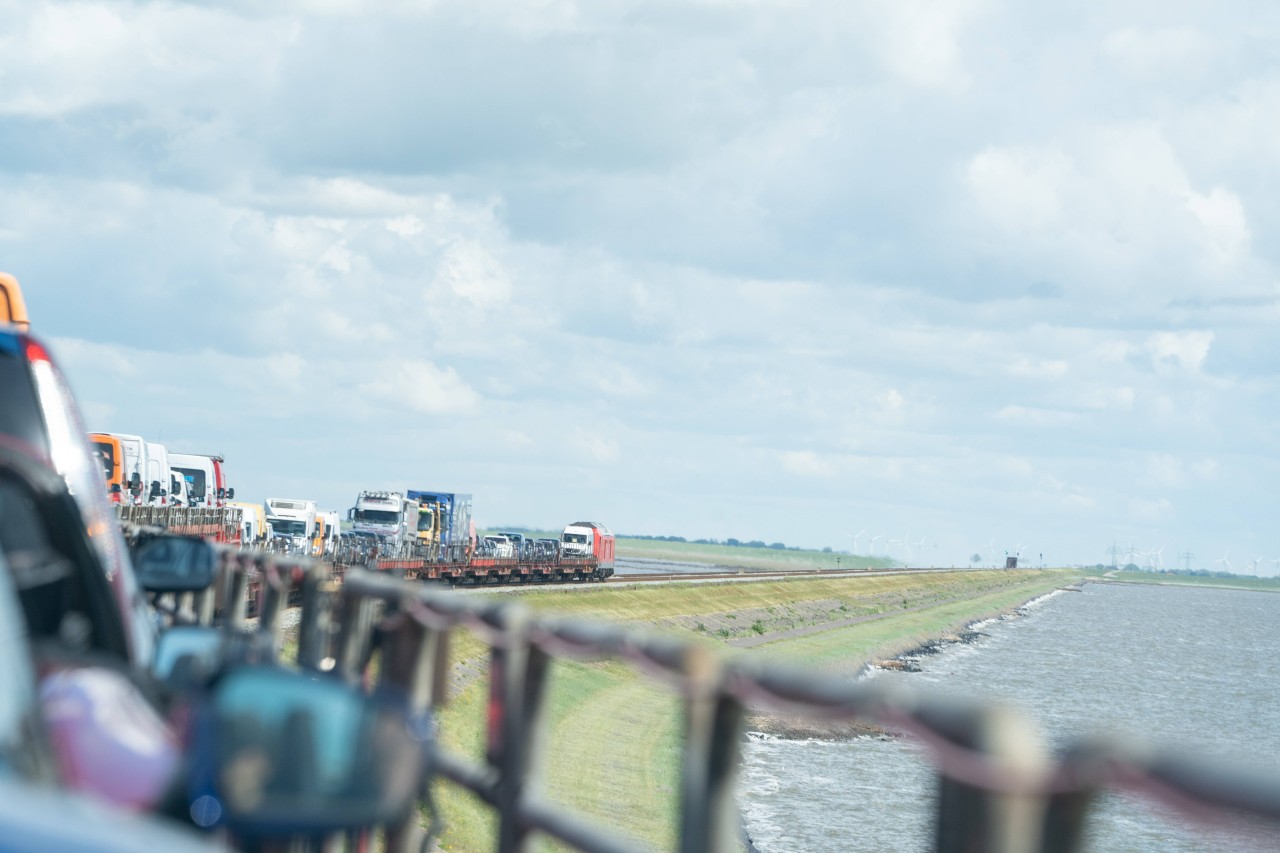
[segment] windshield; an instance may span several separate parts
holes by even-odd
[[[173,467],[172,470],[176,472],[188,482],[189,496],[194,499],[203,499],[206,494],[206,473],[203,469],[193,468]]]
[[[433,530],[433,525],[434,513],[430,510],[420,510],[417,523],[417,530],[420,532],[428,532]]]
[[[582,544],[586,544],[588,538],[583,534],[579,534],[567,533],[563,535],[563,541],[567,543]]]
[[[94,451],[103,464],[104,476],[109,484],[112,480],[115,465],[115,454],[114,445],[109,442],[99,441],[94,441],[93,446]]]
[[[355,521],[382,524],[396,524],[399,520],[399,514],[393,511],[379,510],[357,510],[354,517]]]
[[[306,531],[306,522],[301,520],[272,520],[272,528],[276,536],[298,536],[305,535]]]

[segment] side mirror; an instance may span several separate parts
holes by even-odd
[[[354,521],[355,508],[349,508],[347,515],[347,521]]]
[[[401,702],[363,694],[334,677],[270,667],[242,665],[219,679],[198,723],[196,755],[190,789],[190,813],[198,824],[208,827],[224,825],[234,834],[251,838],[317,835],[398,822],[409,814],[425,767],[431,729],[425,718],[412,719]]]
[[[207,589],[216,579],[216,561],[213,547],[202,539],[170,535],[161,535],[142,542],[132,556],[136,574],[140,585],[149,592],[193,592]]]
[[[159,636],[152,664],[152,674],[159,680],[180,680],[187,684],[202,684],[217,672],[223,648],[223,634],[219,629],[197,626],[174,626],[167,629]]]
[[[219,499],[224,499],[228,496],[226,488],[218,488],[216,492],[216,497]]]
[[[161,490],[159,481],[152,481],[150,486],[149,495],[151,498],[159,497]]]
[[[225,494],[226,499],[231,500],[235,500],[235,492],[234,488],[227,488]]]
[[[120,494],[123,490],[121,484],[117,483],[112,483],[109,491],[113,494]]]

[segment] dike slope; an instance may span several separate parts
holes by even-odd
[[[1079,573],[1062,570],[988,570],[918,575],[796,579],[771,582],[696,584],[548,591],[522,598],[524,604],[540,614],[628,623],[719,647],[726,656],[749,656],[850,677],[866,666],[961,634],[973,622],[1007,613],[1030,600],[1079,579]],[[588,817],[616,827],[622,834],[659,847],[671,847],[680,750],[681,707],[669,691],[621,663],[555,663],[548,691],[547,728],[543,736],[541,784],[552,801],[570,803]],[[440,717],[441,740],[452,750],[479,759],[484,749],[485,647],[474,640],[454,644],[453,701]],[[483,807],[463,793],[442,784],[437,800],[450,828],[443,848],[465,850],[491,848],[492,820]],[[756,716],[750,728],[807,737],[843,737],[875,731],[845,726],[825,730],[803,721]],[[616,793],[626,791],[626,808],[620,812]]]

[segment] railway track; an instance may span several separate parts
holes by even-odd
[[[876,576],[964,571],[968,569],[948,568],[897,568],[891,569],[857,570],[782,570],[757,571],[750,570],[703,572],[658,572],[610,576],[605,582],[610,584],[629,583],[696,581],[747,582],[765,580],[805,578],[817,578],[872,577]]]

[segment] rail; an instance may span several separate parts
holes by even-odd
[[[734,792],[747,709],[778,710],[817,718],[867,721],[914,736],[928,748],[938,775],[938,796],[933,849],[940,852],[1074,853],[1083,849],[1085,822],[1093,799],[1105,789],[1124,789],[1164,802],[1200,821],[1238,815],[1257,820],[1280,844],[1280,774],[1259,775],[1178,753],[1161,752],[1127,741],[1086,739],[1052,760],[1041,736],[1023,716],[1003,706],[971,702],[873,681],[852,683],[813,672],[720,657],[704,646],[609,625],[573,620],[535,619],[523,606],[449,594],[362,570],[351,570],[339,584],[326,565],[223,547],[219,586],[196,600],[201,621],[211,623],[219,600],[226,624],[243,629],[248,574],[257,572],[263,580],[257,631],[278,639],[279,617],[292,588],[301,589],[302,608],[298,652],[298,665],[334,672],[354,684],[382,684],[404,692],[415,710],[436,712],[445,704],[450,640],[457,629],[473,630],[490,648],[486,749],[480,762],[437,748],[433,761],[434,775],[474,792],[497,812],[496,849],[502,853],[524,850],[531,833],[543,833],[586,853],[629,853],[646,848],[534,795],[528,783],[539,739],[534,736],[546,712],[545,689],[553,664],[564,660],[611,659],[624,661],[673,688],[682,699],[684,722],[677,849],[683,853],[741,850],[740,819]],[[416,827],[401,827],[388,834],[388,849],[411,849]],[[430,785],[422,793],[430,811]]]

